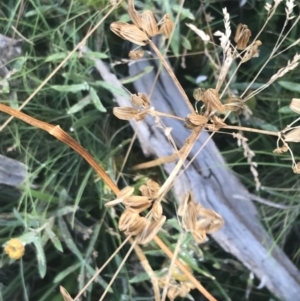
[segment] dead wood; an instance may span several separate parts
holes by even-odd
[[[16,187],[20,185],[25,179],[26,175],[26,166],[22,163],[13,159],[0,155],[0,184],[3,184]]]
[[[176,183],[173,188],[180,201],[188,191],[192,191],[196,201],[201,203],[205,207],[210,208],[221,214],[225,221],[225,226],[212,236],[223,249],[235,256],[264,283],[273,294],[285,301],[291,301],[298,300],[300,293],[300,275],[298,270],[260,224],[258,214],[247,190],[227,168],[226,163],[220,154],[213,141],[209,141],[197,157]],[[151,98],[151,104],[156,110],[177,115],[183,117],[190,113],[178,90],[166,72],[162,71],[154,88]],[[155,123],[152,117],[148,116],[142,122],[130,121],[131,125],[137,132],[143,151],[147,156],[162,157],[170,156],[174,151],[163,132]],[[184,128],[182,122],[168,118],[160,117],[165,126],[172,128],[172,136],[179,149],[190,134],[190,130]],[[155,69],[134,82],[136,91],[149,94],[155,79]],[[110,73],[107,67],[98,59],[95,64],[103,79],[121,89],[123,87],[114,74]],[[143,60],[129,65],[130,75],[136,75],[155,63]],[[208,138],[208,134],[203,132],[189,157],[190,160]],[[131,100],[116,94],[114,96],[119,106],[131,106]],[[174,167],[174,163],[163,164],[165,169],[169,174]]]

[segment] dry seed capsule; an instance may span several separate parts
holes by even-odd
[[[235,36],[234,40],[237,44],[237,49],[242,50],[246,48],[249,41],[251,35],[251,31],[249,30],[247,25],[243,24],[239,24],[237,27]]]

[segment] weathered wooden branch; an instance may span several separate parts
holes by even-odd
[[[26,166],[22,163],[13,159],[0,155],[0,184],[3,184],[11,186],[17,187],[25,180],[26,174]]]
[[[213,236],[223,249],[235,256],[264,283],[273,294],[286,301],[294,301],[300,299],[300,275],[298,270],[260,224],[258,214],[247,190],[228,169],[224,160],[211,139],[197,157],[177,181],[173,188],[179,200],[183,198],[187,191],[192,191],[196,201],[201,203],[204,207],[211,208],[223,216],[226,225]],[[154,88],[151,98],[151,104],[156,110],[167,113],[171,113],[183,117],[187,115],[189,111],[178,90],[166,72],[162,71]],[[144,153],[149,156],[160,157],[168,156],[174,153],[174,149],[168,141],[162,129],[157,127],[152,117],[148,116],[142,122],[130,121],[131,125],[136,131]],[[183,127],[183,123],[177,120],[161,117],[164,126],[172,128],[172,136],[179,150],[191,131]],[[137,92],[149,93],[155,80],[155,72],[154,70],[133,82]],[[99,59],[95,64],[103,79],[119,88],[123,88],[120,82]],[[130,75],[136,75],[151,65],[155,67],[154,63],[146,60],[133,63],[129,66]],[[191,159],[197,151],[207,140],[208,134],[203,131],[189,158]],[[122,97],[116,93],[114,97],[120,106],[132,106],[129,98]],[[174,167],[174,163],[163,164],[165,169],[169,174]]]

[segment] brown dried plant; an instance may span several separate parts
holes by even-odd
[[[167,38],[171,37],[174,25],[168,14],[164,16],[161,22],[157,22],[153,12],[148,10],[141,13],[136,11],[133,0],[128,0],[128,13],[133,24],[117,21],[111,24],[110,29],[121,38],[141,46],[149,45],[156,54],[174,81],[190,109],[190,113],[186,116],[170,116],[182,120],[183,124],[191,130],[191,134],[181,149],[168,158],[159,161],[159,164],[177,159],[176,166],[162,185],[151,180],[139,187],[139,193],[135,193],[134,188],[129,186],[120,190],[112,180],[84,148],[58,126],[50,125],[0,103],[0,110],[46,131],[68,145],[81,155],[95,170],[115,194],[117,198],[106,203],[106,207],[123,206],[124,210],[119,218],[118,227],[127,237],[124,243],[129,241],[145,269],[153,278],[154,293],[156,301],[160,300],[159,287],[167,287],[167,294],[170,300],[187,295],[191,289],[197,288],[207,299],[213,301],[217,300],[194,278],[191,270],[177,258],[177,252],[172,253],[157,235],[166,220],[161,203],[167,196],[201,132],[206,131],[212,132],[211,137],[221,130],[235,130],[233,135],[244,148],[252,173],[258,182],[258,177],[248,144],[241,133],[249,131],[278,137],[277,147],[274,152],[280,154],[289,151],[292,157],[292,168],[295,173],[300,173],[300,163],[295,162],[289,143],[300,142],[300,126],[294,126],[298,119],[278,132],[264,131],[257,129],[238,126],[233,126],[226,124],[226,119],[231,112],[244,113],[247,107],[245,102],[288,72],[296,68],[300,59],[298,54],[274,75],[270,79],[264,86],[246,95],[249,87],[240,95],[236,95],[229,88],[230,82],[241,65],[259,55],[259,47],[262,43],[258,38],[261,32],[248,44],[252,36],[251,31],[246,24],[238,24],[234,39],[236,46],[230,42],[231,32],[230,17],[226,9],[223,10],[224,18],[225,32],[218,31],[214,35],[220,38],[220,45],[223,51],[223,62],[217,69],[217,86],[206,89],[200,88],[194,90],[194,97],[197,102],[202,102],[204,110],[195,110],[189,99],[166,60],[152,40],[156,36],[162,34]],[[207,235],[219,230],[223,226],[224,222],[221,216],[212,210],[203,207],[193,199],[192,194],[188,194],[178,207],[178,215],[183,231],[190,232],[197,243],[206,243]],[[157,118],[161,116],[168,116],[163,112],[158,112],[151,108],[151,95],[146,95],[139,92],[130,96],[134,107],[116,107],[113,112],[116,117],[123,120],[135,119],[141,123],[148,115]],[[169,269],[171,277],[156,279],[141,249],[137,244],[146,244],[153,240],[172,261]],[[278,54],[279,49],[287,35],[300,19],[298,16],[285,36],[280,35],[275,47],[264,65],[253,80],[254,81],[267,63]],[[88,36],[67,57],[24,103],[20,110],[26,105],[65,62],[86,40]],[[205,48],[210,42],[210,37],[203,31],[189,23],[189,27],[204,41]],[[272,6],[266,5],[268,16],[262,30],[275,12],[277,7],[281,1],[276,0]],[[144,50],[134,50],[129,53],[130,59],[139,59],[145,55]],[[287,21],[292,20],[293,2],[288,0],[286,10]],[[291,109],[299,114],[300,110],[300,99],[292,99]],[[227,75],[232,63],[237,60],[239,62],[234,74],[229,79]],[[177,268],[181,270],[184,276],[179,280],[172,271]],[[65,300],[72,300],[66,291],[60,288]],[[92,282],[108,263],[105,263],[87,285]],[[73,300],[78,300],[86,287]],[[208,58],[212,60],[206,48]],[[8,124],[4,123],[0,130]],[[281,140],[282,146],[278,146]],[[218,65],[213,61],[214,66]],[[96,27],[90,33],[95,31]]]

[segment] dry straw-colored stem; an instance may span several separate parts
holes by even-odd
[[[117,186],[102,168],[101,168],[93,157],[75,140],[71,137],[58,126],[52,125],[34,118],[28,115],[10,107],[0,103],[0,110],[29,124],[33,126],[41,129],[56,137],[56,138],[69,146],[82,156],[94,169],[97,173],[116,195],[119,194],[120,190]],[[200,129],[198,132],[194,131],[189,139],[188,147],[185,152],[167,181],[164,189],[165,194],[168,189],[173,181],[175,177],[179,171],[185,160],[189,152],[197,138],[200,132]],[[209,301],[217,301],[197,280],[185,266],[177,259],[176,259],[175,263],[179,268],[195,286]],[[173,253],[157,235],[153,239],[156,244],[162,249],[167,256],[171,259],[173,258]],[[77,300],[78,296],[77,297],[73,300]]]
[[[178,80],[174,73],[172,69],[164,58],[159,50],[154,43],[150,40],[149,39],[149,44],[161,61],[169,74],[176,85],[177,86],[191,111],[192,112],[194,112],[194,109],[190,102],[188,97]]]

